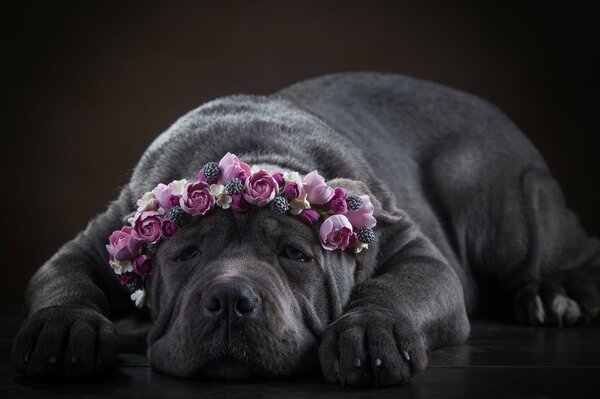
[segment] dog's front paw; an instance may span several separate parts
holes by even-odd
[[[52,306],[38,311],[24,321],[15,339],[12,352],[11,359],[14,366],[20,373],[29,378],[40,380],[62,379],[71,380],[88,379],[105,375],[113,369],[116,361],[116,354],[117,342],[112,323],[97,311],[58,306]]]
[[[401,383],[427,367],[427,357],[423,337],[408,321],[402,322],[396,317],[385,312],[369,311],[346,314],[329,326],[322,339],[319,351],[321,365],[324,376],[330,382],[353,386],[387,386]]]

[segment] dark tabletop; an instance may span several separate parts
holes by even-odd
[[[466,344],[432,352],[429,357],[429,367],[425,372],[403,385],[391,388],[371,390],[345,388],[327,383],[319,376],[272,382],[248,383],[223,383],[177,379],[154,372],[148,367],[144,354],[123,352],[119,357],[120,367],[110,380],[94,383],[62,384],[34,383],[19,377],[10,367],[8,362],[12,340],[19,324],[18,310],[13,307],[0,307],[0,397],[21,398],[85,397],[178,398],[192,398],[215,397],[220,398],[253,397],[265,398],[278,397],[294,398],[355,397],[396,398],[518,398],[523,397],[600,398],[600,323],[572,328],[533,328],[488,321],[473,321],[471,337]]]

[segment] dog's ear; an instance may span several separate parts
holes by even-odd
[[[344,188],[348,191],[348,195],[368,195],[374,208],[374,216],[379,224],[386,224],[390,225],[399,222],[403,216],[402,212],[396,207],[394,198],[389,191],[378,184],[372,189],[362,181],[344,178],[336,178],[328,181],[328,185],[334,188],[340,187]]]

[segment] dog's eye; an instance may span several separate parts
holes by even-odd
[[[184,250],[175,257],[175,261],[178,262],[182,262],[193,258],[198,255],[199,251],[199,249],[195,246],[190,246]]]
[[[288,246],[280,252],[280,256],[281,256],[288,259],[300,262],[307,262],[311,260],[311,258],[298,249],[294,247]]]

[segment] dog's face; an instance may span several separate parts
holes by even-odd
[[[327,251],[321,247],[316,232],[294,216],[276,214],[266,207],[239,213],[219,209],[206,216],[194,218],[172,238],[162,242],[155,256],[156,270],[148,282],[149,302],[155,324],[149,336],[149,358],[153,367],[168,374],[185,377],[203,376],[213,378],[234,379],[283,376],[314,366],[318,360],[316,350],[319,337],[329,323],[339,315],[354,283],[356,259],[351,251]]]

